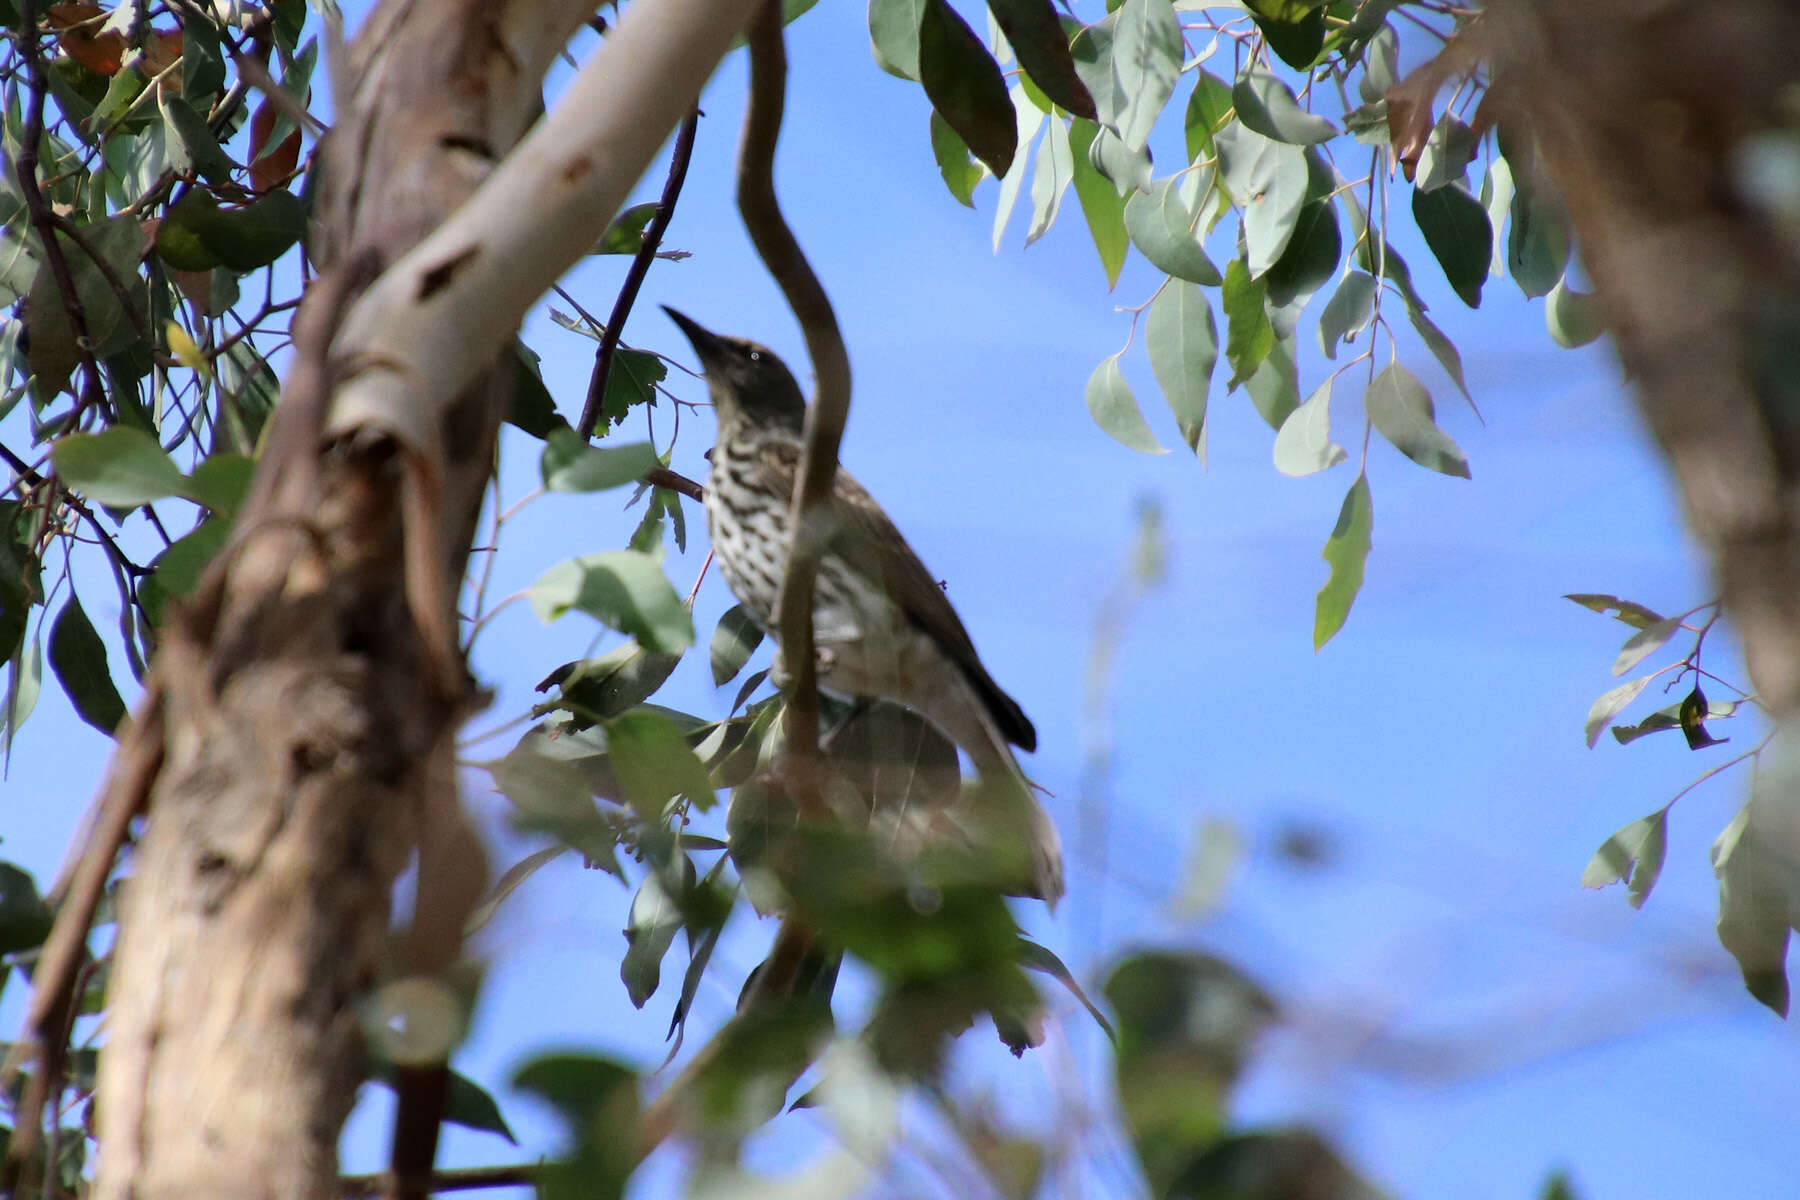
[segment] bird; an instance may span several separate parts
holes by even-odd
[[[1010,888],[1054,906],[1064,891],[1060,839],[1011,749],[1036,750],[1037,732],[1019,704],[993,680],[948,597],[882,508],[858,482],[840,467],[825,510],[827,537],[814,584],[813,619],[818,683],[826,693],[849,700],[884,699],[909,707],[967,753],[981,779],[979,820],[1016,855],[1021,880],[1006,880]],[[695,349],[714,405],[718,430],[704,495],[713,554],[731,590],[750,619],[778,640],[778,599],[791,541],[791,505],[803,453],[807,403],[790,369],[770,349],[747,339],[717,335],[675,309],[663,308]]]

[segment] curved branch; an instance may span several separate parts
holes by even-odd
[[[817,382],[805,425],[806,446],[796,481],[792,518],[793,535],[778,607],[778,629],[792,683],[785,713],[789,763],[801,777],[797,797],[804,813],[821,807],[817,788],[808,785],[817,776],[818,710],[812,620],[812,597],[824,532],[816,527],[834,482],[851,389],[849,360],[829,299],[780,211],[773,180],[773,158],[783,116],[786,63],[780,0],[765,0],[748,30],[751,65],[750,101],[745,120],[738,172],[738,206],[752,241],[802,327]]]
[[[628,271],[603,330],[585,403],[577,429],[583,440],[590,439],[598,422],[611,370],[625,323],[672,218],[690,163],[700,113],[697,105],[683,120],[675,138],[669,172],[655,212],[642,235],[642,242]]]

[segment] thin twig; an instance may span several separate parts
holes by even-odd
[[[686,177],[696,135],[699,110],[696,106],[684,119],[675,137],[669,171],[654,214],[642,234],[641,245],[629,268],[603,330],[585,403],[577,429],[584,440],[591,438],[599,419],[611,370],[625,323],[670,222]]]
[[[780,209],[773,182],[773,158],[783,116],[786,63],[780,0],[766,0],[747,32],[751,58],[750,102],[745,121],[738,171],[738,206],[752,241],[802,328],[818,385],[805,424],[806,445],[796,483],[791,523],[793,534],[777,611],[785,662],[792,678],[785,714],[787,741],[786,768],[796,773],[796,799],[803,815],[823,810],[817,785],[819,722],[811,602],[825,531],[815,527],[833,488],[851,389],[849,361],[828,296],[806,260]]]
[[[542,1163],[530,1163],[435,1171],[428,1177],[429,1192],[450,1192],[502,1187],[533,1186],[541,1171]],[[396,1189],[396,1182],[390,1172],[340,1177],[338,1183],[340,1195],[353,1198],[366,1198],[390,1194]]]
[[[668,468],[656,467],[646,472],[642,479],[645,483],[675,491],[697,502],[704,502],[704,489],[701,484]]]

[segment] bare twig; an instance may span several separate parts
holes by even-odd
[[[577,429],[583,439],[591,438],[598,423],[610,374],[625,323],[670,222],[686,176],[696,135],[699,112],[697,106],[682,121],[675,138],[669,172],[655,212],[642,234],[642,242],[628,270],[602,333],[585,403]]]
[[[699,483],[668,468],[659,467],[650,469],[641,479],[648,484],[673,490],[697,502],[704,501],[704,489]]]
[[[428,1192],[452,1192],[502,1187],[533,1186],[541,1170],[541,1164],[531,1163],[435,1171],[427,1179]],[[340,1177],[339,1194],[353,1198],[365,1198],[392,1194],[399,1186],[391,1173],[382,1173]]]
[[[798,774],[796,798],[804,814],[822,808],[817,788],[819,724],[812,616],[814,583],[825,531],[816,528],[834,482],[851,387],[849,361],[830,302],[781,212],[773,183],[773,158],[783,116],[786,63],[780,0],[766,0],[747,32],[751,58],[750,98],[740,151],[737,189],[739,210],[756,248],[802,327],[818,385],[805,422],[806,446],[796,482],[792,519],[793,536],[778,607],[778,629],[792,683],[785,712],[789,769]]]

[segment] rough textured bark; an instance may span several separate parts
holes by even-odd
[[[511,374],[492,371],[453,398],[418,396],[439,434],[421,451],[374,425],[323,437],[330,395],[347,369],[329,348],[354,294],[440,222],[519,136],[537,108],[541,73],[585,12],[583,5],[414,0],[387,4],[370,19],[339,82],[339,123],[327,143],[315,258],[322,272],[296,322],[296,359],[251,502],[205,593],[166,638],[150,694],[162,720],[139,720],[133,737],[162,736],[164,759],[123,902],[98,1110],[99,1196],[327,1196],[335,1190],[337,1138],[365,1069],[354,1007],[383,971],[392,883],[431,829],[430,845],[452,847],[428,873],[450,892],[479,890],[481,869],[455,800],[450,740],[471,696],[452,638],[456,595]],[[443,937],[405,966],[428,969],[446,954]]]
[[[1582,255],[1645,415],[1675,474],[1690,524],[1713,559],[1725,605],[1743,637],[1755,690],[1779,717],[1800,716],[1800,195],[1791,168],[1800,138],[1800,105],[1793,55],[1800,42],[1800,8],[1790,0],[1724,0],[1698,8],[1666,0],[1493,0],[1485,18],[1501,116],[1535,137],[1545,172],[1565,198]]]

